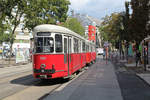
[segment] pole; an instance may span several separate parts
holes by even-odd
[[[144,41],[144,71],[146,71],[146,53],[145,48],[146,50],[145,43],[145,39]]]
[[[121,41],[119,41],[119,48],[120,58],[121,60]]]
[[[106,47],[106,63],[107,65],[108,55],[108,47]]]

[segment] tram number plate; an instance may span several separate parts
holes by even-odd
[[[40,75],[40,78],[47,78],[47,75]]]
[[[43,73],[46,71],[43,69],[40,71]]]

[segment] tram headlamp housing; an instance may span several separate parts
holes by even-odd
[[[44,68],[47,66],[45,64],[40,64],[42,65],[39,67]]]

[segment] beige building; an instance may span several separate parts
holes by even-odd
[[[13,49],[18,48],[30,48],[30,40],[32,37],[32,33],[28,33],[30,32],[26,29],[25,30],[21,30],[23,29],[23,23],[22,23],[16,28],[15,33],[15,40],[13,44]]]

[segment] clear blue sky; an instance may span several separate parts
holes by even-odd
[[[101,18],[107,16],[105,15],[109,15],[114,12],[120,12],[125,10],[124,4],[126,0],[70,0],[71,3],[70,8],[71,9],[72,9],[76,12],[74,13],[89,14],[87,15],[92,16],[96,18],[101,19]]]

